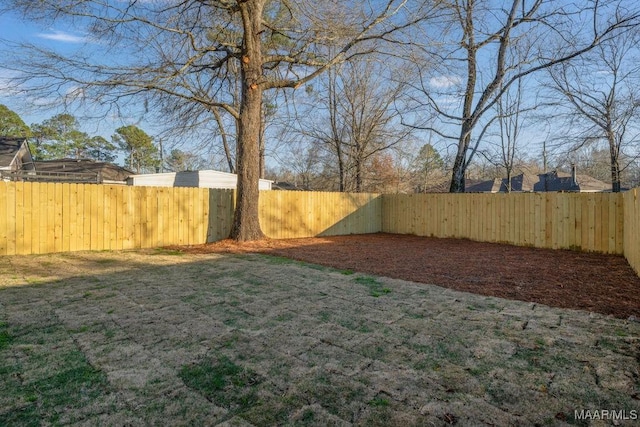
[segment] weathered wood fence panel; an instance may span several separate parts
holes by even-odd
[[[260,217],[261,227],[266,236],[276,239],[353,234],[375,233],[381,231],[382,201],[379,195],[373,194],[338,193],[334,192],[274,191],[261,191],[260,196]]]
[[[587,251],[622,254],[625,240],[623,234],[625,219],[622,194],[608,193],[514,193],[510,194],[400,194],[383,196],[383,232],[439,237],[464,238],[480,241],[507,243],[516,245],[558,249],[577,249]]]
[[[624,254],[630,264],[639,275],[640,273],[640,198],[639,189],[635,188],[624,193]]]

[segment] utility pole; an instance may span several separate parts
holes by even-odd
[[[164,157],[163,148],[162,139],[159,139],[159,143],[160,161],[160,173],[163,173],[164,171]]]

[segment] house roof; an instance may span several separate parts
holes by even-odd
[[[293,183],[289,182],[281,181],[275,181],[277,182],[273,182],[272,187],[273,190],[279,190],[300,191],[308,191],[308,189],[304,188],[302,188]]]
[[[90,159],[61,159],[59,160],[36,161],[35,164],[37,172],[54,173],[83,174],[96,176],[100,182],[111,181],[125,182],[128,176],[133,175],[133,172],[119,166],[110,163],[94,161]]]
[[[0,168],[7,167],[11,165],[14,160],[20,149],[26,141],[24,138],[14,138],[0,137]]]
[[[576,183],[574,183],[571,174],[557,171],[553,171],[543,174],[534,174],[525,172],[511,178],[511,190],[518,192],[553,192],[564,191],[597,192],[610,191],[611,185],[584,174],[576,174]],[[484,181],[473,185],[466,186],[466,192],[507,192],[507,178]]]
[[[424,193],[449,193],[450,185],[450,177],[445,176],[439,179],[434,182],[430,182],[428,186],[419,189],[419,192]],[[467,184],[472,184],[468,179]],[[477,183],[474,180],[473,183]]]
[[[465,192],[490,192],[492,193],[501,191],[502,181],[499,179],[495,179],[491,180],[476,182],[466,186]]]

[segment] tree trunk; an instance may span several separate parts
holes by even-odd
[[[621,181],[618,151],[617,149],[616,138],[613,131],[609,130],[607,136],[609,144],[610,152],[611,170],[612,188],[612,192],[616,192],[616,193],[621,191]]]
[[[345,192],[346,190],[346,185],[345,181],[346,181],[345,175],[344,166],[343,162],[341,158],[338,159],[339,177],[339,192]]]
[[[454,163],[454,167],[452,173],[452,178],[449,191],[451,193],[463,193],[465,190],[465,175],[466,167],[464,163],[464,157],[457,155]]]
[[[259,221],[259,193],[260,161],[259,142],[262,116],[261,112],[262,102],[262,57],[260,36],[262,17],[263,0],[250,0],[238,3],[241,12],[244,29],[243,52],[241,60],[241,73],[242,87],[240,111],[240,118],[238,122],[238,132],[237,197],[230,238],[239,241],[250,241],[264,238]]]
[[[229,147],[225,127],[220,114],[217,108],[213,108],[212,111],[216,120],[218,127],[219,128],[224,150],[230,173],[236,173],[235,167],[233,161]]]
[[[452,178],[449,191],[451,193],[465,193],[465,175],[467,166],[466,159],[466,155],[470,142],[470,133],[468,132],[467,125],[463,123],[461,133],[460,139],[458,143],[458,150],[454,162],[452,173]]]
[[[360,156],[357,156],[359,157],[355,159],[355,192],[358,193],[362,192],[363,188],[363,179],[362,162]]]
[[[458,148],[452,171],[452,178],[449,191],[452,193],[465,193],[465,175],[467,167],[467,153],[471,140],[472,120],[471,116],[477,76],[477,64],[476,59],[477,49],[475,45],[473,29],[474,27],[472,15],[473,6],[471,2],[471,9],[468,10],[466,18],[465,35],[465,39],[467,54],[467,80],[464,99],[463,110],[463,121],[461,127],[460,136],[458,142]]]

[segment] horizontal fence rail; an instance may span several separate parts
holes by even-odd
[[[394,194],[390,195],[312,192],[262,191],[260,195],[260,224],[266,236],[278,239],[382,232],[440,237],[467,238],[472,240],[559,249],[571,249],[625,255],[634,269],[640,273],[640,202],[637,189],[622,193],[522,193],[500,194]],[[58,183],[0,182],[0,255],[33,254],[87,250],[114,250],[200,244],[225,239],[230,233],[234,207],[234,192],[230,190],[195,188],[170,188]]]

